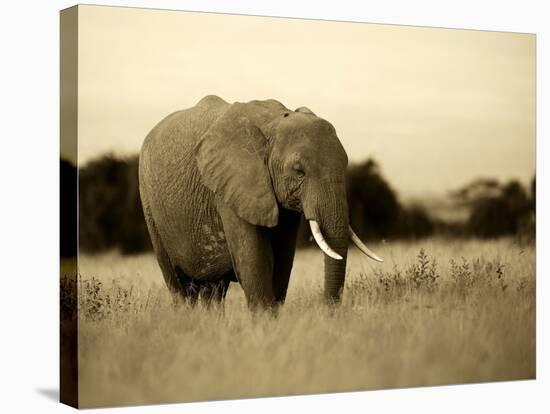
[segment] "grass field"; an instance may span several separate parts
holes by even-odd
[[[322,302],[323,269],[321,251],[315,250],[297,252],[286,303],[276,318],[266,314],[250,314],[240,287],[232,283],[223,309],[172,305],[154,256],[124,256],[113,253],[97,256],[81,256],[79,290],[79,365],[80,403],[84,407],[143,404],[361,390],[535,378],[535,250],[533,246],[521,246],[508,239],[484,242],[431,239],[423,241],[387,243],[371,247],[387,260],[383,265],[369,261],[356,250],[350,250],[343,304],[331,308]]]

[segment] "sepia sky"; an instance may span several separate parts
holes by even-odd
[[[525,182],[532,177],[535,169],[535,35],[289,19],[107,7],[79,6],[79,162],[85,162],[106,152],[121,154],[137,153],[146,134],[162,118],[171,112],[191,106],[208,94],[216,94],[230,102],[275,98],[291,109],[306,106],[333,124],[352,162],[357,162],[371,156],[379,161],[384,175],[401,194],[410,196],[447,191],[480,176],[503,179],[518,178]]]

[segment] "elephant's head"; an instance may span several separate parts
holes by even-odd
[[[316,242],[325,254],[325,296],[331,301],[338,301],[344,284],[348,243],[350,239],[366,254],[375,260],[382,261],[359,240],[349,225],[345,177],[348,160],[346,153],[331,124],[303,106],[292,112],[278,102],[272,101],[254,101],[244,104],[236,103],[228,107],[199,142],[197,160],[205,184],[214,192],[221,195],[240,217],[255,225],[273,227],[278,224],[279,207],[302,212],[309,223]]]

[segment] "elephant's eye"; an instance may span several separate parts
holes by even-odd
[[[301,178],[306,175],[303,167],[299,162],[295,162],[292,167],[298,177]]]

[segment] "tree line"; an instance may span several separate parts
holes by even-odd
[[[346,177],[347,192],[350,221],[357,234],[365,240],[396,239],[416,239],[436,234],[444,234],[457,237],[473,237],[488,238],[509,235],[534,239],[535,219],[535,178],[528,190],[517,181],[501,183],[495,180],[477,180],[451,193],[449,197],[458,208],[467,208],[468,219],[459,223],[448,223],[430,215],[425,206],[419,204],[405,205],[400,201],[397,193],[382,174],[379,164],[371,158],[361,163],[349,165]],[[79,231],[80,249],[89,252],[99,252],[111,249],[117,249],[126,254],[144,252],[152,249],[139,197],[138,172],[138,156],[118,157],[106,155],[86,163],[78,173]],[[75,253],[76,218],[73,207],[76,197],[77,169],[66,161],[61,161],[61,253],[68,255]],[[300,248],[313,243],[307,223],[301,223],[297,243]]]

